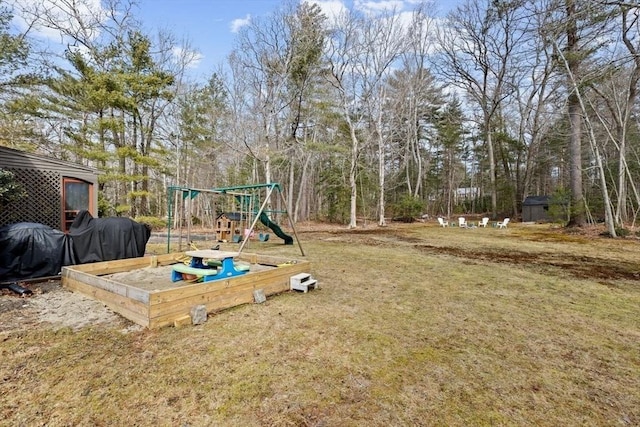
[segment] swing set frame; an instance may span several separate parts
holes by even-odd
[[[247,222],[251,222],[250,228],[246,229],[238,252],[242,252],[254,231],[261,214],[282,213],[288,218],[289,224],[293,232],[302,256],[305,255],[293,221],[286,208],[287,205],[279,183],[263,183],[257,184],[244,185],[205,189],[177,186],[168,187],[167,228],[167,253],[171,253],[171,232],[175,219],[173,213],[174,207],[180,207],[177,222],[179,251],[182,251],[183,229],[183,211],[187,211],[184,217],[188,218],[186,234],[186,241],[191,242],[191,234],[193,199],[200,194],[229,195],[239,198],[241,207],[240,211],[241,219],[246,213]],[[266,208],[274,192],[278,192],[284,210],[267,210]],[[261,203],[259,196],[262,190],[266,191],[266,195]],[[261,204],[258,210],[253,209],[257,204]]]

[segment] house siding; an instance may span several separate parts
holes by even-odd
[[[0,147],[0,168],[11,171],[15,176],[16,180],[22,184],[27,193],[26,197],[18,203],[7,207],[0,212],[0,226],[18,222],[31,222],[43,224],[58,229],[62,229],[62,187],[64,178],[71,178],[83,180],[93,185],[92,215],[97,218],[97,208],[98,174],[96,170],[82,165],[50,158],[5,147]]]

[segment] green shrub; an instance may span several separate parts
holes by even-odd
[[[402,218],[414,218],[419,217],[424,210],[424,203],[420,198],[405,194],[401,196],[398,202],[390,206],[394,219],[395,217]]]
[[[113,206],[109,201],[103,194],[102,192],[99,192],[98,197],[98,217],[108,217],[114,215],[116,211]]]
[[[116,216],[121,216],[131,210],[131,206],[129,205],[116,205],[115,208]]]
[[[552,195],[549,201],[548,215],[550,220],[555,223],[566,224],[570,218],[570,194],[569,190],[562,188],[558,188]]]
[[[630,235],[631,231],[625,228],[615,227],[615,232],[617,237],[625,237]],[[607,237],[611,237],[611,234],[606,230],[599,233],[600,236]]]
[[[625,228],[620,228],[616,227],[615,230],[617,236],[620,237],[625,237],[630,235],[631,234],[630,230],[629,230]]]
[[[0,210],[11,203],[19,202],[22,198],[26,196],[26,192],[21,184],[17,182],[13,173],[4,169],[0,169]]]

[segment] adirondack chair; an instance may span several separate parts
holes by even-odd
[[[478,227],[482,227],[486,228],[487,225],[489,221],[489,218],[487,217],[483,217],[481,221],[480,223],[479,221]]]
[[[509,218],[505,218],[502,222],[498,222],[497,224],[498,228],[502,229],[503,228],[507,228],[507,226],[509,222],[510,219]]]
[[[438,222],[441,227],[448,227],[449,225],[448,221],[445,221],[442,217],[438,217]]]

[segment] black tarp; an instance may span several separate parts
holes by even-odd
[[[62,265],[69,265],[73,263],[69,238],[62,232],[45,225],[37,223],[15,223],[0,228],[0,282],[19,280],[59,275]]]
[[[93,218],[88,211],[80,211],[70,228],[68,233],[71,238],[73,252],[75,256],[75,263],[80,264],[138,257],[144,256],[146,245],[150,237],[151,231],[148,226],[127,218],[118,217],[98,218]]]
[[[72,225],[68,234],[42,224],[34,223],[16,223],[0,228],[0,282],[6,282],[59,275],[62,266],[130,258],[143,256],[151,233],[150,227],[127,218],[93,218],[88,211],[81,211]]]

